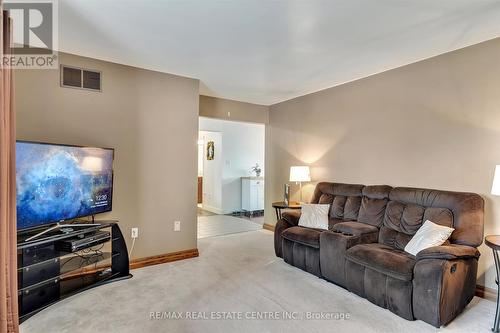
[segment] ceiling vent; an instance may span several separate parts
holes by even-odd
[[[90,70],[71,66],[61,65],[60,82],[62,87],[82,89],[96,91],[102,91],[101,72],[96,70]]]

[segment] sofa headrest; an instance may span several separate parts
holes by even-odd
[[[390,201],[395,201],[403,204],[408,207],[412,207],[415,212],[419,206],[423,208],[423,214],[436,215],[435,219],[443,219],[443,225],[446,220],[446,212],[444,209],[451,211],[452,219],[452,224],[455,230],[449,239],[451,243],[471,246],[476,247],[482,243],[484,232],[484,201],[482,197],[477,194],[472,193],[445,191],[428,189],[397,187],[392,190],[389,197]],[[435,221],[437,224],[441,221]]]
[[[362,191],[365,185],[321,182],[317,184],[311,203],[320,203],[325,204],[327,203],[331,205],[330,212],[330,217],[333,218],[343,220],[357,220],[358,215],[361,203]]]
[[[337,195],[346,196],[362,196],[362,191],[365,186],[364,185],[356,184],[333,183],[329,182],[319,182],[316,186],[311,202],[316,203],[318,202],[321,195],[323,194],[327,194],[335,196]]]
[[[392,187],[387,185],[372,185],[368,186],[365,186],[362,191],[363,196],[370,197],[368,198],[375,199],[388,199],[390,193],[392,189]]]
[[[425,220],[428,219],[438,224],[451,225],[455,230],[449,239],[451,243],[477,247],[482,243],[484,234],[484,201],[479,195],[472,193],[446,191],[427,189],[400,187],[393,188],[387,185],[369,185],[322,182],[317,184],[311,203],[327,203],[331,204],[330,216],[337,219],[354,220],[375,226],[393,230],[390,234],[399,233],[411,237]]]
[[[385,213],[386,205],[389,199],[389,195],[392,187],[385,185],[373,185],[369,186],[365,186],[362,191],[363,195],[360,210],[358,216],[358,222],[360,222],[374,226],[379,227],[382,225],[384,219]]]

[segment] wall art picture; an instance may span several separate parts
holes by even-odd
[[[214,145],[214,141],[208,141],[207,144],[207,160],[214,160],[214,153],[215,149]]]

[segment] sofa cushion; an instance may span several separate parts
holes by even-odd
[[[388,201],[383,224],[380,231],[379,242],[399,249],[403,249],[418,230],[426,219],[430,219],[437,224],[449,227],[453,226],[453,217],[450,210],[446,208],[432,207],[426,207],[412,203],[406,203],[395,201]]]
[[[353,221],[347,221],[349,222],[344,222],[338,223],[333,226],[331,230],[335,232],[337,232],[349,235],[353,235],[357,236],[359,235],[378,232],[378,228],[375,227],[370,225]]]
[[[294,226],[283,231],[282,233],[282,237],[288,240],[295,242],[315,248],[319,248],[319,236],[322,231],[317,229],[307,228],[302,227],[298,226]]]
[[[330,213],[330,218],[349,220],[357,220],[358,215],[361,204],[363,185],[334,183],[327,183],[323,182],[317,184],[312,198],[310,203],[317,204],[331,204]]]
[[[402,232],[409,235],[413,235],[419,229],[423,222],[423,218],[425,211],[425,207],[419,205],[413,204],[404,204],[400,202],[392,201],[387,204],[387,209],[386,211],[384,225],[399,232]]]
[[[422,220],[428,219],[436,223],[456,228],[450,238],[451,243],[471,246],[476,247],[482,243],[484,231],[483,229],[484,205],[484,201],[478,194],[434,190],[428,189],[404,188],[399,187],[392,190],[390,194],[390,201],[396,201],[405,204],[413,204],[425,207],[426,211]],[[430,208],[437,208],[438,210],[434,209],[427,211]]]
[[[386,226],[382,226],[380,229],[378,241],[381,243],[400,250],[404,250],[405,247],[410,240],[412,236],[395,230]]]
[[[347,222],[349,222],[343,219],[334,218],[330,218],[329,221],[329,228],[327,229],[332,230],[333,230],[335,226],[336,225],[340,223]]]
[[[326,193],[322,193],[319,198],[317,203],[320,204],[331,204],[333,200],[333,195]]]
[[[331,218],[346,219],[353,219],[353,220],[357,219],[358,214],[361,204],[361,196],[349,196],[337,195],[333,198],[330,214]]]
[[[415,257],[401,250],[396,249],[386,245],[377,243],[371,244],[363,244],[357,245],[349,249],[346,253],[346,259],[397,279],[407,281],[411,281],[413,276],[413,270],[415,263]]]
[[[392,188],[386,185],[375,185],[364,187],[362,192],[363,196],[359,213],[357,221],[379,227],[382,225],[384,219],[386,207],[387,201],[388,203],[389,194]]]
[[[330,215],[334,218],[342,218],[344,214],[344,208],[346,203],[347,197],[345,196],[338,195],[334,197],[332,202]]]

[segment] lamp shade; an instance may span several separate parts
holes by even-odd
[[[491,192],[492,195],[495,195],[500,196],[500,165],[496,165],[495,170],[492,187]]]
[[[309,181],[311,180],[310,175],[310,170],[308,166],[291,166],[290,169],[290,181],[299,182],[304,182]]]

